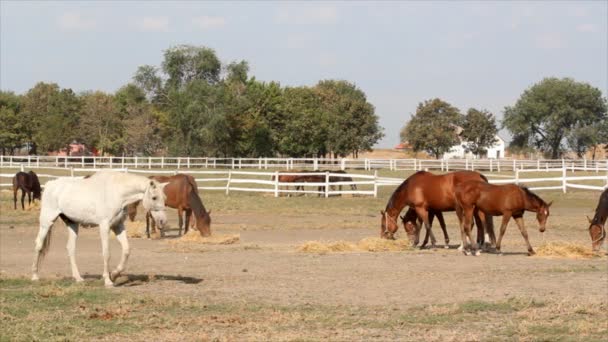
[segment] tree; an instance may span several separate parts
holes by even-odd
[[[81,98],[82,102],[81,121],[80,119],[79,130],[81,133],[81,142],[88,146],[97,148],[101,154],[108,153],[114,155],[122,154],[125,143],[124,138],[124,129],[121,116],[116,106],[113,95],[98,91],[96,92],[83,94]]]
[[[11,92],[0,91],[0,122],[2,123],[0,126],[0,149],[3,155],[6,154],[7,149],[12,155],[14,149],[23,145],[26,141],[25,127],[26,125],[20,112],[21,108],[21,97]]]
[[[459,143],[459,139],[457,133],[457,127],[462,123],[462,116],[457,108],[437,98],[419,104],[416,113],[400,132],[401,140],[409,142],[415,152],[421,151],[425,151],[436,158],[440,158],[444,153],[449,152],[451,148]]]
[[[162,69],[168,77],[167,82],[168,87],[174,89],[180,88],[195,80],[202,80],[209,84],[215,84],[220,81],[221,63],[217,57],[214,50],[206,47],[200,47],[188,45],[181,45],[165,50],[162,65]]]
[[[586,83],[577,82],[569,78],[547,78],[525,90],[514,106],[505,108],[505,114],[503,124],[523,147],[532,145],[554,158],[558,158],[565,147],[566,141],[570,148],[576,151],[580,151],[594,145],[593,140],[587,137],[592,126],[599,126],[608,119],[606,99],[602,97],[601,91]]]
[[[486,110],[480,111],[471,107],[464,117],[462,129],[463,129],[460,135],[465,143],[465,149],[478,156],[487,154],[487,148],[492,146],[497,142],[495,137],[498,131],[495,118],[493,114]]]

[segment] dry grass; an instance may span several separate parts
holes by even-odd
[[[141,221],[136,221],[132,222],[127,220],[125,222],[125,227],[127,231],[127,236],[130,238],[143,238],[145,235],[145,222]]]
[[[412,249],[408,240],[391,240],[369,237],[370,238],[365,238],[356,243],[354,243],[343,241],[330,242],[310,241],[303,244],[296,249],[301,252],[322,254],[340,252],[376,252],[399,251],[404,251]]]
[[[598,256],[598,254],[594,253],[591,248],[577,243],[561,242],[550,242],[542,245],[536,249],[536,256],[545,257],[557,257],[564,258],[581,259],[592,258]]]

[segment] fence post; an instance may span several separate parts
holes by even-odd
[[[562,187],[563,193],[565,193],[567,192],[567,188],[566,177],[567,173],[566,170],[567,170],[565,166],[562,169]]]
[[[328,198],[329,196],[329,173],[327,170],[325,173],[325,198]]]
[[[277,171],[275,171],[274,180],[275,180],[274,189],[274,198],[279,197],[279,172]]]
[[[583,163],[584,171],[587,171],[587,160],[585,155],[583,158]]]
[[[29,154],[27,157],[28,165],[29,168],[31,165],[31,157]]]
[[[468,158],[466,158],[465,161],[465,170],[468,170],[469,169],[468,162]]]
[[[151,157],[148,157],[148,168],[151,169]]]
[[[38,169],[40,166],[40,157],[38,156],[36,156],[36,165]]]
[[[71,177],[74,177],[74,168],[72,167],[70,167],[70,173]]]
[[[97,157],[95,156],[93,156],[93,169],[97,168],[96,167],[96,163]]]
[[[449,172],[449,159],[446,159],[445,162],[445,171],[448,172]]]
[[[55,166],[58,167],[59,159],[59,157],[57,156],[55,156]]]
[[[134,166],[137,170],[138,166],[138,157],[136,156],[134,156]]]
[[[3,166],[4,160],[4,156],[2,155],[0,155],[0,168],[4,167]]]
[[[113,158],[111,157],[109,157],[109,166],[111,170],[113,167]]]
[[[318,158],[314,158],[313,161],[313,170],[316,171],[318,170]]]
[[[489,164],[490,172],[493,172],[493,160],[491,159],[489,159]]]
[[[515,184],[518,185],[519,185],[519,169],[516,168],[515,171]]]
[[[161,169],[165,168],[164,167],[164,156],[161,156]]]
[[[346,163],[345,158],[342,158],[341,161],[341,170],[344,171],[345,169],[345,165]]]
[[[187,160],[187,168],[190,169],[190,158],[188,155]]]
[[[562,157],[561,162],[562,160],[562,168],[565,168],[566,167],[565,162],[565,161]]]
[[[264,159],[264,169],[267,170],[268,168],[268,159],[266,156]]]
[[[377,174],[377,170],[374,170],[374,198],[377,198],[378,192],[378,185]]]
[[[64,167],[67,168],[68,166],[68,159],[67,154],[64,160]]]
[[[258,169],[262,169],[262,161],[261,157],[258,157]]]
[[[20,167],[20,171],[22,172],[26,171],[24,170],[24,166],[21,162]]]
[[[500,163],[500,159],[497,159],[497,172],[501,172]]]
[[[124,169],[125,167],[125,157],[123,157],[125,156],[121,157],[121,168]]]
[[[514,158],[513,161],[512,170],[515,171],[516,169],[516,161]]]
[[[177,169],[179,169],[181,165],[181,158],[179,157],[177,157]]]
[[[226,188],[226,195],[230,194],[229,193],[231,178],[231,170],[228,170],[228,178]]]
[[[540,170],[540,159],[537,159],[537,170]]]

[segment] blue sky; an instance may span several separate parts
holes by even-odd
[[[23,93],[40,81],[53,82],[76,91],[97,90],[113,92],[128,82],[139,65],[160,65],[163,50],[178,44],[203,45],[214,49],[222,61],[246,60],[250,63],[251,75],[262,81],[277,81],[286,86],[313,85],[321,79],[346,79],[361,88],[375,107],[386,136],[377,147],[391,147],[399,142],[399,132],[421,101],[438,97],[465,111],[470,107],[489,109],[501,120],[504,107],[514,104],[524,90],[545,77],[571,77],[599,88],[606,97],[608,86],[608,1],[479,2],[475,1],[427,2],[270,2],[114,2],[110,1],[66,2],[21,2],[1,0],[0,8],[0,89]]]

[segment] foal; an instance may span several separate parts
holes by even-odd
[[[526,242],[529,255],[536,254],[529,242],[527,231],[524,226],[523,215],[525,211],[536,212],[536,216],[539,223],[539,229],[541,233],[545,231],[547,219],[550,213],[549,208],[553,202],[547,203],[528,189],[513,184],[499,185],[494,185],[478,181],[467,181],[458,185],[455,190],[457,204],[456,208],[461,225],[461,233],[465,254],[469,255],[471,251],[478,256],[477,245],[472,238],[472,219],[474,212],[478,212],[481,220],[485,224],[486,215],[502,216],[502,222],[498,239],[496,245],[496,250],[500,253],[502,239],[506,230],[507,225],[511,217],[514,218]]]
[[[12,181],[13,185],[14,201],[14,209],[17,210],[17,193],[20,188],[22,192],[21,200],[22,208],[24,211],[24,199],[27,192],[28,199],[28,205],[31,205],[32,199],[32,193],[33,195],[33,200],[41,200],[41,186],[39,180],[37,176],[32,170],[27,173],[23,172],[19,172],[14,176]]]

